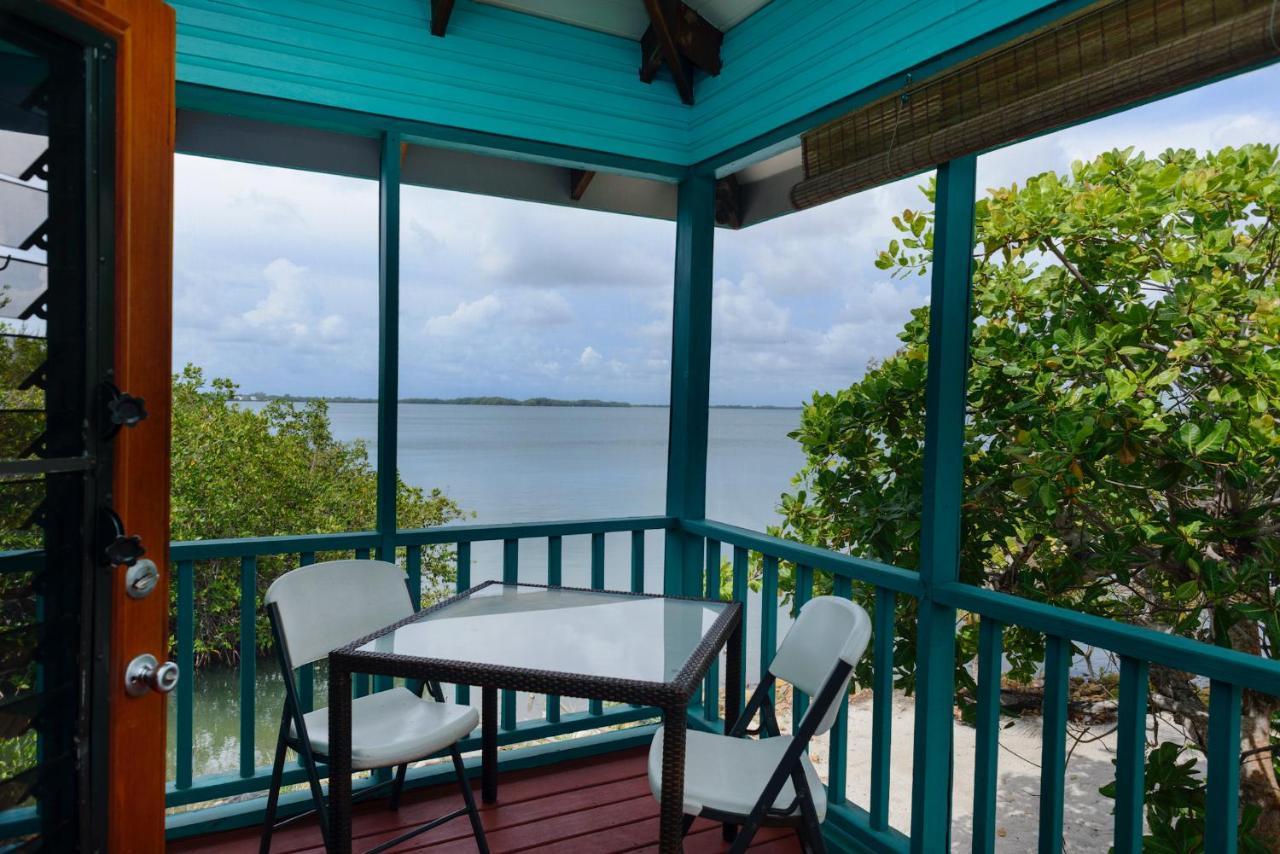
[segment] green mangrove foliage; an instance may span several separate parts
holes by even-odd
[[[238,387],[229,379],[206,381],[201,369],[188,365],[174,378],[172,444],[172,537],[173,541],[361,531],[375,528],[376,474],[367,457],[365,442],[338,442],[332,435],[327,404],[319,399],[300,404],[275,400],[257,410],[230,402]],[[219,560],[195,564],[195,649],[199,661],[233,660],[237,654],[240,596],[240,560]],[[459,506],[438,490],[428,491],[397,481],[397,522],[402,529],[440,525],[462,516]],[[422,549],[424,596],[433,596],[454,578],[452,551],[441,546]],[[258,603],[273,579],[297,565],[297,555],[258,558]],[[258,607],[260,644],[270,637],[262,610]],[[317,560],[335,556],[319,554]]]
[[[1251,145],[1205,154],[1173,149],[1151,159],[1128,148],[987,193],[976,202],[976,241],[960,575],[964,582],[1274,658],[1280,651],[1280,598],[1276,585],[1280,524],[1280,289],[1280,166],[1273,146]],[[794,435],[807,455],[793,494],[783,496],[784,534],[814,544],[910,568],[919,562],[928,307],[917,309],[900,335],[902,346],[847,390],[813,396]],[[1156,745],[1148,756],[1149,850],[1201,851],[1203,780],[1180,745]],[[1280,790],[1274,761],[1278,698],[1246,693],[1241,745],[1243,825],[1250,843],[1280,850]],[[1194,753],[1208,745],[1205,686],[1186,672],[1152,666],[1152,705],[1186,727]],[[932,255],[932,213],[906,210],[894,223],[902,234],[879,255],[877,266],[901,276],[925,274]],[[1005,639],[1013,679],[1033,679],[1043,652],[1043,637],[1011,628]],[[895,682],[912,689],[916,603],[900,596]],[[964,621],[955,676],[962,693],[974,688],[967,666],[976,656],[976,622]]]

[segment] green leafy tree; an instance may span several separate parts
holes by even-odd
[[[976,244],[960,573],[964,582],[1274,658],[1280,648],[1280,603],[1275,582],[1280,528],[1280,350],[1280,290],[1280,169],[1275,146],[1249,145],[1206,154],[1174,149],[1152,159],[1125,149],[987,193],[976,202]],[[922,484],[924,397],[929,311],[918,308],[901,334],[902,347],[847,390],[812,397],[796,434],[807,457],[794,494],[783,497],[784,533],[812,543],[907,567],[917,566]],[[1273,849],[1280,849],[1280,793],[1273,756],[1278,699],[1246,692],[1241,749],[1244,828]],[[1184,831],[1203,818],[1203,800],[1162,798],[1178,774],[1149,774],[1151,845],[1160,850],[1199,850]],[[1186,672],[1152,666],[1152,703],[1185,724],[1197,749],[1207,746],[1207,705],[1203,685]],[[902,235],[879,256],[878,266],[901,275],[924,274],[932,258],[932,213],[908,211],[894,220]],[[1011,629],[1005,641],[1014,678],[1033,678],[1044,650],[1041,636]],[[910,689],[914,657],[914,602],[903,602],[898,622],[897,682]],[[963,622],[956,675],[962,691],[973,687],[966,665],[976,654],[976,625]],[[1154,771],[1177,767],[1179,749],[1164,747],[1147,759]]]
[[[376,522],[376,473],[368,460],[365,442],[340,442],[332,436],[326,402],[271,402],[258,411],[232,403],[237,386],[227,378],[206,382],[201,369],[189,365],[174,378],[172,444],[172,539],[179,540],[233,538],[372,530]],[[197,563],[195,588],[196,654],[202,660],[235,658],[238,647],[238,618],[240,598],[240,565],[238,559]],[[457,505],[438,490],[426,490],[397,482],[397,521],[403,529],[444,524],[463,515]],[[422,564],[425,596],[436,595],[453,577],[452,550],[441,547],[423,548]],[[260,558],[258,564],[258,598],[276,577],[297,565],[297,556]],[[257,637],[264,643],[271,636],[261,615]]]
[[[0,420],[0,459],[17,459],[27,451],[43,430],[43,416],[38,412],[44,405],[43,391],[37,385],[26,389],[19,388],[45,359],[45,342],[41,339],[14,336],[17,329],[0,322],[0,408],[5,414]],[[0,550],[34,548],[39,546],[39,534],[24,525],[42,498],[41,485],[17,477],[4,484],[4,497],[0,504]],[[0,309],[8,302],[8,298],[0,294]]]
[[[23,390],[19,387],[45,359],[44,340],[13,336],[19,330],[0,322],[0,408],[6,413],[0,419],[0,459],[18,459],[39,435],[43,426],[42,415],[22,410],[37,410],[43,407],[43,393],[38,386]],[[21,647],[34,643],[34,637],[22,632],[21,627],[33,623],[37,605],[31,590],[32,574],[11,572],[0,575],[0,629],[7,629],[6,642],[13,657],[13,665],[0,675],[0,702],[28,692],[35,681],[35,665],[22,663]],[[5,478],[0,484],[0,550],[20,550],[40,547],[39,528],[27,524],[43,497],[42,484],[23,478]],[[0,738],[0,779],[6,779],[33,766],[36,755],[35,730],[29,730],[13,737]],[[9,298],[0,291],[0,309],[9,304]]]

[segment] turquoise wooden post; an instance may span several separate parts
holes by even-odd
[[[256,598],[257,568],[256,557],[241,557],[240,584],[239,667],[240,683],[239,687],[240,737],[239,775],[244,778],[253,777],[255,770],[255,744],[256,656],[257,651],[256,630]]]
[[[970,321],[971,264],[973,243],[976,157],[968,156],[939,166],[937,177],[926,400],[926,431],[921,546],[919,571],[923,588],[919,608],[913,773],[911,852],[923,853],[949,849],[955,649],[955,610],[933,601],[932,586],[957,580],[960,539],[960,505],[963,487],[963,450],[965,395]]]
[[[1060,854],[1063,850],[1063,832],[1066,759],[1066,730],[1068,722],[1069,675],[1072,653],[1071,641],[1051,634],[1045,640],[1044,682],[1042,728],[1042,745],[1038,850],[1044,854]]]
[[[1145,748],[1148,695],[1148,662],[1122,655],[1120,669],[1114,836],[1114,849],[1117,854],[1139,854],[1143,846],[1143,802],[1145,787]]]
[[[184,678],[180,679],[177,692],[176,749],[175,783],[178,789],[191,788],[193,775],[194,660],[194,565],[192,561],[178,561],[178,624],[177,633],[178,665]]]
[[[870,800],[869,818],[872,829],[880,831],[888,829],[889,821],[893,701],[896,593],[880,586],[875,589],[875,608],[873,634],[873,691]],[[842,731],[847,731],[847,699],[842,712]],[[847,583],[840,589],[849,590]]]
[[[379,340],[377,438],[377,530],[380,536],[379,556],[384,560],[395,562],[397,471],[399,284],[400,224],[400,179],[401,155],[399,134],[389,131],[382,136],[379,187]]]
[[[1210,682],[1209,723],[1209,740],[1207,760],[1207,786],[1205,838],[1205,850],[1223,854],[1235,854],[1238,848],[1240,749],[1242,702],[1242,691],[1239,686],[1212,678]]]
[[[680,183],[678,191],[673,314],[673,329],[666,502],[666,516],[699,520],[705,517],[707,430],[711,335],[715,176],[709,172],[690,171]],[[664,559],[664,593],[696,596],[700,589],[700,576],[693,570],[701,564],[701,550],[698,538],[676,531],[666,531]]]
[[[400,224],[400,138],[396,132],[383,133],[380,159],[379,198],[379,336],[376,487],[377,495],[376,523],[379,536],[378,558],[396,563],[397,495],[399,278]],[[394,684],[390,677],[380,676],[373,679],[373,691],[389,690]],[[378,780],[389,779],[389,771],[382,769],[374,775]]]
[[[977,696],[973,823],[973,854],[995,854],[996,829],[1001,675],[1003,640],[1003,626],[993,618],[982,617],[979,628],[979,654],[977,668]]]

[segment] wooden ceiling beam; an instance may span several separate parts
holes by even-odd
[[[643,0],[651,23],[641,38],[641,62],[639,74],[642,82],[651,83],[662,64],[667,66],[684,103],[693,104],[693,66],[713,76],[718,75],[722,69],[721,50],[724,34],[681,0]]]
[[[570,169],[570,196],[573,201],[580,201],[584,195],[588,187],[596,175],[596,171],[588,170]]]
[[[680,50],[681,28],[686,16],[680,12],[683,5],[680,0],[644,0],[645,12],[649,12],[649,30],[640,41],[640,80],[651,83],[657,71],[649,57],[653,55],[654,46],[671,74],[672,81],[676,83],[676,91],[680,93],[680,100],[688,104],[694,103],[694,76],[691,65]],[[648,56],[643,53],[646,37],[651,44]]]
[[[431,15],[430,28],[432,35],[439,37],[445,37],[450,17],[455,4],[455,0],[431,0]]]
[[[716,185],[715,200],[715,220],[717,224],[736,229],[742,227],[743,217],[743,204],[741,187],[735,176],[731,174],[719,180]]]

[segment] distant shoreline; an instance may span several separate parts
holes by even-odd
[[[640,404],[621,401],[610,401],[594,399],[571,400],[540,397],[519,399],[495,396],[444,398],[400,398],[398,404],[434,405],[512,406],[545,407],[628,408],[668,408],[667,404]],[[251,402],[262,403],[276,401],[304,403],[319,400],[329,403],[375,404],[379,401],[375,398],[281,395],[254,393],[255,394],[233,396],[232,402]],[[723,404],[711,404],[710,409],[755,410],[802,410],[801,406]]]

